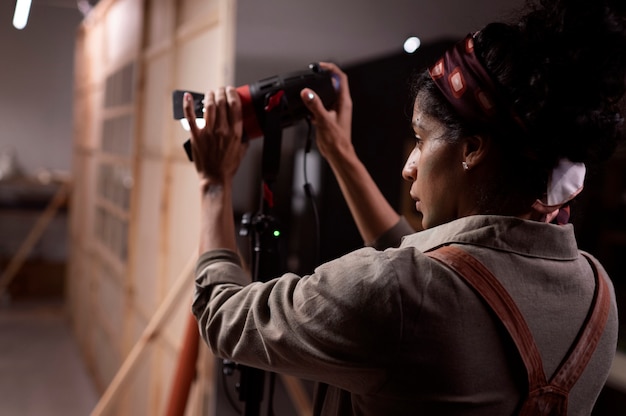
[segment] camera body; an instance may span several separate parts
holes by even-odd
[[[326,108],[330,108],[336,102],[336,92],[339,86],[338,79],[334,78],[330,72],[323,70],[316,64],[310,64],[309,70],[293,72],[270,77],[245,86],[238,87],[237,91],[242,100],[242,107],[244,122],[244,132],[249,140],[265,135],[267,131],[269,119],[276,116],[281,129],[287,127],[304,118],[309,114],[300,96],[302,88],[311,88],[320,97]]]
[[[300,91],[304,88],[312,88],[320,98],[327,109],[335,103],[340,80],[328,71],[324,70],[317,64],[310,64],[308,70],[291,72],[266,78],[253,83],[235,88],[241,99],[242,107],[244,141],[264,136],[287,127],[304,118],[309,114],[300,96]],[[185,91],[177,90],[173,94],[173,108],[174,118],[179,120],[184,118],[182,103]],[[194,110],[197,118],[203,118],[203,105],[204,94],[191,92],[194,102]],[[190,158],[189,142],[185,146]]]

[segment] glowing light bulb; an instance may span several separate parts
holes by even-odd
[[[406,39],[404,43],[404,51],[410,54],[414,53],[419,47],[420,47],[421,43],[420,39],[417,37],[413,36]]]
[[[13,24],[15,28],[19,30],[23,29],[26,25],[28,20],[32,0],[17,0],[13,20]]]

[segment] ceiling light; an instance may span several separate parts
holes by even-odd
[[[419,47],[420,47],[421,43],[420,39],[417,37],[413,36],[406,39],[404,43],[404,51],[410,54],[414,53]]]
[[[17,0],[13,20],[13,24],[16,29],[21,30],[26,26],[28,19],[31,6],[31,0]]]

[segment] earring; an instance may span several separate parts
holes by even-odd
[[[465,161],[462,162],[463,169],[467,171],[469,168],[469,166],[467,162]]]

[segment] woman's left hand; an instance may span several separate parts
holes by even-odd
[[[248,144],[242,142],[242,134],[243,126],[241,101],[235,87],[223,87],[215,91],[211,91],[206,94],[204,100],[204,115],[205,125],[202,129],[197,126],[193,107],[193,100],[191,94],[186,93],[183,102],[183,108],[185,116],[190,125],[192,156],[202,186],[217,184],[230,184],[247,150]]]

